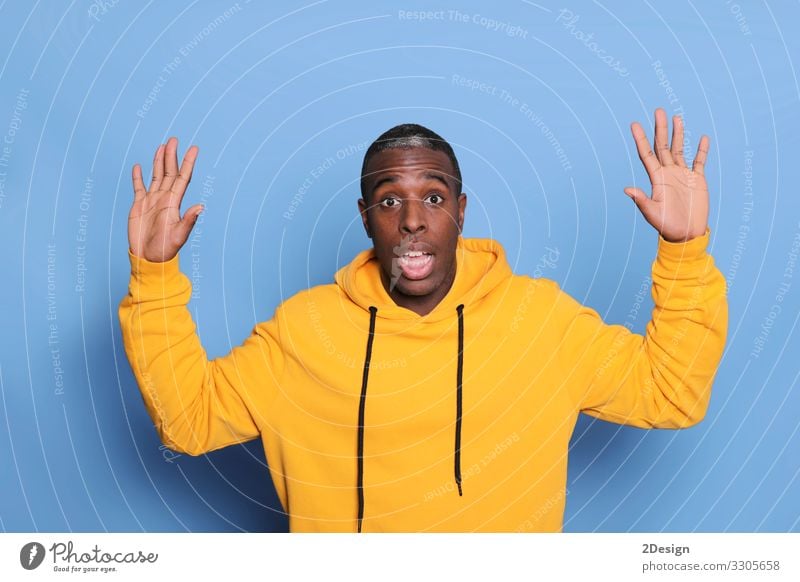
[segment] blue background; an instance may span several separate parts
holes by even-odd
[[[194,458],[172,454],[159,445],[122,348],[116,309],[128,284],[126,221],[132,198],[130,167],[140,161],[147,175],[155,147],[171,135],[200,146],[200,157],[183,208],[202,200],[207,205],[190,251],[181,252],[182,269],[196,281],[191,308],[210,358],[228,353],[283,299],[306,287],[331,281],[333,272],[369,245],[355,207],[363,150],[378,134],[396,123],[413,121],[429,126],[455,145],[469,199],[464,235],[498,238],[517,273],[532,273],[546,246],[560,250],[557,265],[541,272],[611,322],[624,323],[650,273],[657,236],[622,191],[628,184],[650,189],[629,134],[629,122],[639,120],[650,130],[655,106],[684,115],[692,156],[701,133],[712,138],[707,174],[711,193],[711,252],[729,283],[730,335],[705,422],[685,431],[644,431],[582,418],[572,439],[565,531],[799,531],[800,525],[799,357],[800,270],[791,257],[800,242],[800,206],[792,176],[798,158],[798,4],[701,2],[540,5],[531,2],[477,3],[450,4],[325,2],[265,6],[242,2],[0,2],[0,245],[4,248],[0,292],[0,528],[7,531],[286,531],[287,523],[275,496],[259,441]],[[643,332],[652,304],[648,289],[632,329]],[[442,18],[420,22],[401,11],[442,10]],[[458,79],[486,84],[473,90]],[[495,31],[484,17],[502,23]]]

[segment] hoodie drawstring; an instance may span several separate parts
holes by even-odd
[[[460,461],[462,408],[462,382],[463,360],[463,337],[464,333],[463,316],[463,304],[457,305],[458,323],[458,353],[457,376],[456,409],[456,423],[455,446],[455,480],[458,486],[459,496],[462,496],[462,482]]]
[[[364,510],[363,477],[364,428],[364,420],[368,378],[369,368],[371,358],[377,308],[373,306],[369,306],[370,318],[369,332],[362,378],[362,385],[359,405],[358,424],[357,467],[358,512],[358,532],[361,533],[361,528]]]
[[[357,447],[357,482],[358,504],[357,532],[361,534],[364,511],[363,470],[364,436],[364,423],[368,378],[374,335],[377,310],[376,306],[369,306],[370,318],[369,331],[362,377],[362,385],[359,405]],[[462,387],[463,363],[463,338],[464,334],[463,311],[464,305],[460,304],[456,307],[458,318],[458,358],[457,362],[456,418],[454,464],[455,480],[458,488],[459,496],[463,496],[462,489],[461,462]]]

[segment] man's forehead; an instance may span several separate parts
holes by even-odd
[[[453,172],[452,163],[447,155],[443,152],[426,148],[393,148],[374,155],[369,161],[367,167],[367,173],[373,176],[391,174],[406,174],[410,171],[423,177],[427,174],[434,175],[441,175],[452,178]]]

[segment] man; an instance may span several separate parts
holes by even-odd
[[[643,337],[619,325],[606,325],[595,311],[579,304],[550,280],[513,274],[497,240],[461,237],[466,205],[458,163],[449,144],[430,130],[414,124],[399,125],[380,136],[365,154],[358,207],[372,246],[334,274],[334,282],[305,290],[282,302],[270,320],[256,325],[251,336],[227,355],[208,362],[187,309],[192,284],[179,270],[177,252],[183,246],[202,207],[191,206],[181,219],[179,209],[198,151],[190,147],[179,170],[176,138],[157,149],[150,189],[144,187],[140,165],[133,166],[134,200],[129,219],[130,288],[119,309],[125,347],[148,410],[166,446],[193,455],[261,437],[276,490],[294,531],[561,531],[564,511],[568,444],[579,413],[643,428],[684,428],[702,420],[728,329],[725,281],[708,253],[708,193],[703,171],[710,141],[703,135],[691,170],[683,161],[683,122],[675,116],[671,148],[665,111],[655,113],[655,153],[639,123],[631,124],[637,148],[653,187],[652,198],[637,188],[624,189],[659,234],[657,256],[652,267],[654,310]]]

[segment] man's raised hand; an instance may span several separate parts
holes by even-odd
[[[149,190],[145,188],[142,178],[142,170],[139,164],[134,165],[132,172],[134,199],[128,218],[128,236],[130,249],[133,254],[153,262],[164,262],[174,258],[187,239],[199,215],[203,209],[203,204],[198,204],[190,207],[181,219],[180,212],[180,205],[187,187],[190,181],[198,151],[196,146],[191,146],[186,153],[179,170],[177,158],[178,139],[171,137],[167,143],[159,146],[154,157],[152,180]]]
[[[682,242],[704,234],[707,226],[709,207],[709,191],[703,174],[709,148],[709,138],[704,135],[700,139],[696,155],[691,169],[685,163],[683,152],[684,131],[682,117],[673,116],[672,145],[669,144],[667,114],[659,107],[655,112],[654,152],[641,125],[636,121],[630,125],[639,156],[649,176],[652,188],[652,198],[640,189],[631,187],[625,188],[625,193],[632,198],[648,223],[654,227],[666,241]]]

